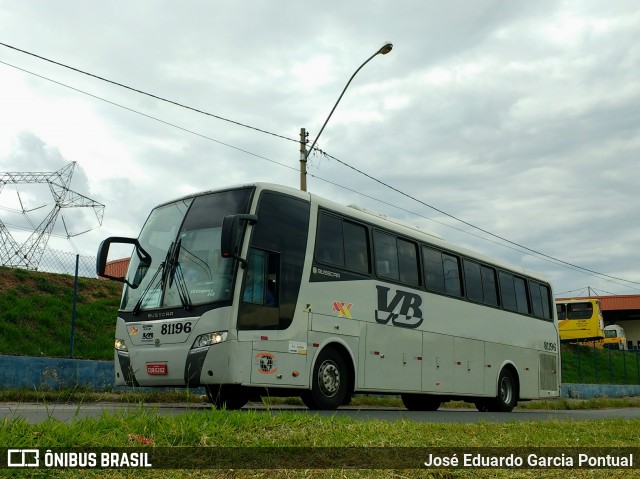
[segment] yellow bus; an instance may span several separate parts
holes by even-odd
[[[555,300],[559,327],[560,341],[585,341],[602,340],[605,336],[603,320],[599,299],[587,298],[584,299]]]
[[[627,350],[627,344],[625,332],[623,328],[618,325],[614,325],[605,326],[604,331],[605,336],[603,341],[605,349],[606,348],[617,350]]]

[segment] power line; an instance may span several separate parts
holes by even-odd
[[[640,283],[599,272],[570,263],[525,246],[484,229],[455,216],[429,204],[325,152],[318,148],[313,149],[326,157],[334,160],[350,169],[393,191],[454,220],[508,244],[518,247],[518,251],[527,252],[545,260],[593,275],[615,281],[640,285]],[[155,95],[102,77],[0,42],[0,45],[83,74],[177,106],[273,136],[298,143],[300,141],[290,138],[232,120]],[[202,134],[138,111],[57,81],[5,62],[0,61],[3,64],[108,103],[148,118],[203,138],[295,171],[298,169],[270,159],[241,148],[225,143]],[[424,216],[345,187],[333,182],[314,175],[309,175],[318,179],[388,205],[411,213],[418,216]],[[430,220],[488,241],[493,241],[426,217],[425,218]],[[503,246],[507,246],[501,243],[496,243]]]
[[[393,204],[376,197],[368,195],[337,183],[307,172],[307,175],[321,181],[372,200],[377,202],[425,219],[443,226],[497,245],[506,248],[535,257],[544,261],[580,272],[584,274],[598,278],[601,278],[601,273],[591,273],[584,271],[579,267],[571,267],[549,258],[535,256],[531,253],[513,246],[508,245],[454,226],[449,224],[444,223],[416,212]],[[618,282],[609,278],[607,281],[627,288],[638,289],[627,284]]]
[[[599,272],[570,263],[530,248],[491,232],[459,218],[427,203],[365,172],[339,159],[320,150],[320,153],[329,158],[333,159],[343,165],[385,187],[452,219],[507,243],[539,256],[569,267],[611,279],[633,284],[640,285],[640,282],[633,281]]]
[[[0,60],[0,63],[13,68],[64,87],[118,107],[147,118],[192,134],[208,140],[236,150],[293,170],[298,172],[298,169],[289,165],[284,164],[249,151],[215,139],[206,135],[188,129],[167,121],[158,118],[141,112],[117,103],[98,96],[44,76],[25,69]]]
[[[190,106],[132,87],[80,69],[42,56],[1,42],[0,45],[62,67],[100,80],[164,102],[183,108],[208,116],[269,135],[297,143],[300,140],[290,138],[262,129],[233,120]]]

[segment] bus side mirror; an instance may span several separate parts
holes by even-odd
[[[118,237],[109,237],[100,243],[96,260],[96,272],[98,276],[125,283],[134,289],[138,287],[139,283],[134,282],[134,284],[130,283],[125,277],[119,277],[111,275],[105,273],[107,261],[110,245],[114,243],[123,244],[133,244],[135,248],[134,251],[138,256],[140,263],[139,267],[150,267],[153,258],[143,249],[138,240],[134,238]]]
[[[243,258],[238,255],[238,251],[240,230],[240,221],[245,221],[252,225],[258,221],[258,217],[256,215],[244,214],[237,214],[233,215],[228,215],[224,217],[222,226],[221,237],[221,256],[224,258],[235,258],[245,267],[247,263],[246,259]]]

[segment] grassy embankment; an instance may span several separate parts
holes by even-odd
[[[69,357],[72,319],[74,278],[68,275],[52,274],[0,267],[0,350],[1,354],[53,357]],[[114,282],[93,279],[79,278],[78,287],[74,349],[74,357],[89,359],[113,359],[113,335],[116,311],[118,306],[121,289],[121,285]]]

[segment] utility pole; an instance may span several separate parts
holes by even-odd
[[[301,128],[300,133],[300,187],[301,191],[307,191],[306,175],[307,173],[306,165],[307,161],[307,151],[306,147],[308,135],[305,128]]]
[[[306,180],[306,163],[308,156],[313,150],[319,138],[340,101],[351,82],[358,72],[372,59],[379,54],[385,55],[392,50],[393,46],[390,42],[386,42],[383,46],[360,65],[350,78],[340,95],[321,128],[318,134],[308,150],[306,147],[307,139],[307,135],[304,128],[301,129],[300,138],[300,163],[301,185],[301,191],[307,191]]]

